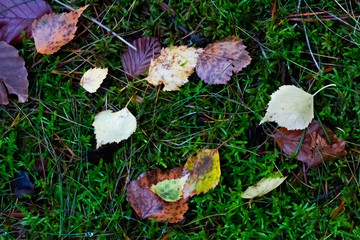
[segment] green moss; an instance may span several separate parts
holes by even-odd
[[[162,1],[70,1],[74,8],[88,3],[92,5],[85,11],[88,16],[96,17],[95,7],[102,23],[129,40],[142,36],[160,37],[163,46],[189,44],[189,38],[177,26],[182,26],[191,32],[199,25],[197,33],[215,41],[233,35],[243,38],[253,62],[225,86],[210,86],[204,83],[194,74],[178,92],[162,92],[143,81],[128,81],[121,67],[121,55],[127,48],[121,41],[84,19],[80,21],[78,33],[90,26],[89,30],[62,48],[59,52],[49,56],[34,53],[34,43],[26,39],[19,48],[29,70],[29,101],[19,105],[15,99],[9,106],[0,106],[0,220],[0,239],[17,238],[22,227],[28,239],[80,238],[123,239],[125,235],[132,239],[160,239],[168,233],[172,239],[358,239],[360,235],[359,176],[359,156],[356,151],[360,138],[360,85],[359,32],[353,29],[359,24],[351,18],[344,19],[349,25],[337,21],[294,22],[287,19],[289,14],[323,11],[329,11],[338,16],[346,13],[333,1],[303,1],[298,10],[298,1],[280,1],[273,19],[271,15],[273,1],[170,1],[169,6],[177,13],[174,24],[158,4]],[[307,170],[307,185],[303,184],[302,165],[278,152],[269,136],[262,139],[255,127],[263,115],[270,96],[281,84],[281,80],[288,84],[298,84],[307,90],[309,78],[314,75],[311,93],[333,82],[338,87],[325,90],[315,97],[315,108],[321,121],[348,142],[349,155],[332,163],[326,163],[316,168]],[[158,167],[169,169],[184,164],[188,156],[203,148],[215,148],[227,141],[219,150],[222,176],[219,184],[215,189],[191,199],[184,223],[174,225],[139,219],[126,200],[125,182],[134,179],[142,172]],[[106,109],[122,109],[133,95],[143,97],[142,104],[129,103],[128,108],[138,119],[138,128],[128,141],[122,142],[112,161],[102,161],[97,165],[86,160],[86,150],[95,150],[95,139],[92,126],[95,114]],[[279,188],[249,204],[239,197],[243,189],[278,169],[289,175],[288,180]],[[93,66],[109,67],[110,75],[103,84],[106,91],[88,95],[77,83],[84,70]],[[28,171],[37,190],[31,197],[17,200],[11,193],[10,185],[15,173],[20,170]],[[337,192],[318,202],[318,196],[341,185],[345,186],[336,200]],[[33,164],[40,159],[49,163],[46,171],[34,171]],[[343,199],[346,208],[333,219],[329,216]],[[305,26],[313,56],[321,68],[319,72],[310,53],[303,26]],[[10,213],[20,211],[26,216],[22,219],[9,217]],[[55,2],[50,2],[56,12],[67,11]],[[265,124],[268,135],[274,131],[274,124]],[[353,11],[358,15],[360,8],[353,3]],[[324,70],[330,67],[335,68],[327,74]]]

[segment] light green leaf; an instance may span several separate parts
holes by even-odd
[[[189,176],[189,174],[177,179],[165,180],[151,186],[151,191],[155,193],[163,199],[168,202],[175,202],[179,200],[181,198],[185,184]]]

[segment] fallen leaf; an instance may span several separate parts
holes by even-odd
[[[268,193],[276,188],[284,182],[287,177],[283,177],[278,175],[279,174],[275,174],[275,176],[270,177],[261,179],[261,180],[252,186],[248,187],[245,191],[245,192],[241,194],[241,198],[249,199],[253,199],[253,198],[262,196]]]
[[[271,99],[268,105],[267,111],[264,117],[259,124],[269,121],[275,121],[280,127],[284,127],[290,130],[302,129],[306,128],[314,117],[313,102],[313,95],[306,92],[301,89],[291,85],[283,85],[275,92],[271,95]]]
[[[196,72],[199,77],[205,82],[209,84],[226,84],[230,79],[233,73],[237,73],[250,64],[251,58],[246,50],[245,51],[246,46],[242,42],[242,40],[234,36],[229,39],[224,40],[210,44],[206,47],[205,47],[203,52],[199,56],[198,61],[196,65]]]
[[[339,204],[337,208],[333,210],[331,214],[330,215],[331,219],[334,219],[344,208],[345,202],[343,199]]]
[[[103,81],[106,77],[108,72],[108,68],[103,68],[105,69],[99,68],[92,68],[94,69],[89,69],[89,70],[85,72],[81,79],[80,84],[85,90],[91,93],[93,93],[97,91]]]
[[[184,198],[190,197],[196,194],[205,193],[216,186],[219,182],[221,173],[220,166],[219,154],[217,149],[203,149],[198,152],[196,156],[190,157],[187,161],[184,167],[189,170],[190,174],[188,181],[184,189]]]
[[[2,40],[12,45],[17,44],[22,42],[22,30],[24,30],[26,36],[29,37],[31,36],[31,26],[34,20],[44,15],[52,12],[52,10],[48,3],[42,0],[33,0],[31,1],[27,0],[7,1],[5,0],[0,2],[0,41]]]
[[[97,148],[105,144],[114,142],[119,143],[120,141],[128,139],[136,129],[136,119],[127,108],[121,110],[116,112],[113,112],[110,110],[103,111],[96,115],[93,124],[97,141]]]
[[[4,41],[0,41],[0,100],[0,104],[9,104],[8,94],[13,94],[17,95],[19,103],[25,102],[28,96],[28,87],[29,83],[27,77],[28,73],[25,67],[25,63],[22,57],[19,56],[18,50]]]
[[[22,171],[21,171],[17,173],[16,172],[15,177],[11,184],[14,195],[18,198],[23,198],[24,196],[24,194],[33,194],[35,191],[33,183],[32,183],[28,177],[26,172]]]
[[[129,47],[128,47],[126,52],[122,56],[122,62],[124,70],[127,75],[129,79],[133,79],[142,74],[146,72],[149,68],[151,60],[156,58],[160,55],[161,49],[160,43],[157,39],[149,37],[144,37],[133,41],[131,44],[136,47],[137,51]]]
[[[183,194],[183,190],[188,178],[189,174],[177,179],[165,180],[151,186],[151,191],[155,193],[159,196],[164,200],[168,202],[175,202],[179,200]]]
[[[180,86],[181,86],[188,82],[188,77],[194,72],[194,68],[198,59],[198,55],[202,50],[196,49],[192,47],[188,48],[187,46],[178,46],[180,47],[167,48],[163,48],[159,57],[151,61],[148,77],[146,79],[148,82],[156,86],[164,83],[163,91],[169,91],[178,90]]]
[[[82,13],[89,5],[83,7],[68,13],[55,14],[55,13],[45,15],[41,18],[39,20],[35,20],[32,25],[32,33],[35,41],[35,45],[37,52],[44,54],[52,54],[56,52],[63,46],[69,42],[74,38],[77,29],[76,25],[78,20]]]
[[[325,161],[329,161],[337,159],[346,155],[347,153],[345,149],[345,142],[335,136],[332,130],[325,126],[322,127],[316,120],[313,120],[305,131],[306,131],[305,136],[301,145],[299,151],[298,155],[296,156],[297,160],[301,161],[307,164],[308,167],[316,166]],[[279,128],[273,136],[276,144],[288,155],[295,153],[299,147],[300,142],[303,135],[303,130],[288,130],[285,128]],[[329,143],[327,139],[326,133],[331,141]],[[326,134],[324,131],[325,128]]]
[[[158,169],[149,172],[143,173],[135,180],[130,182],[127,188],[127,199],[130,204],[135,211],[138,216],[143,219],[145,218],[154,219],[160,222],[168,221],[170,223],[174,223],[182,221],[184,219],[184,215],[188,209],[187,198],[182,198],[175,202],[168,202],[164,200],[159,196],[150,190],[151,187],[165,180],[178,179],[188,174],[187,170],[182,168],[176,168],[164,173],[163,173]]]

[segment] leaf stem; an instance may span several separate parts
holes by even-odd
[[[336,84],[331,84],[327,85],[323,87],[313,94],[312,96],[314,96],[320,92],[320,91],[324,89],[332,86],[336,86]]]
[[[82,14],[82,16],[88,19],[101,27],[112,34],[113,35],[119,39],[127,45],[136,51],[137,51],[136,47],[135,47],[128,42],[120,36],[104,25],[95,19],[91,17],[89,17],[84,14]],[[72,11],[76,10],[72,7],[66,4],[61,2],[58,0],[54,0],[54,1],[68,9]]]

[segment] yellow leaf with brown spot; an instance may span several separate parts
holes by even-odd
[[[202,52],[202,49],[196,49],[192,47],[188,48],[187,46],[178,46],[180,47],[166,48],[162,49],[160,56],[154,60],[152,60],[150,65],[149,74],[146,80],[150,83],[156,86],[164,83],[163,91],[172,91],[177,90],[183,85],[188,82],[188,78],[194,71],[198,57],[199,53]]]
[[[219,153],[217,149],[204,149],[199,151],[197,155],[189,158],[185,164],[184,168],[189,170],[190,174],[187,182],[184,188],[183,193],[184,198],[190,197],[197,194],[204,193],[215,187],[218,183],[220,179],[221,172],[220,165]]]
[[[83,7],[68,13],[55,14],[55,13],[45,15],[41,18],[39,20],[35,20],[32,25],[32,32],[34,39],[37,52],[44,54],[52,54],[56,52],[63,46],[69,42],[74,38],[77,29],[76,25],[78,20],[82,13],[89,5]]]

